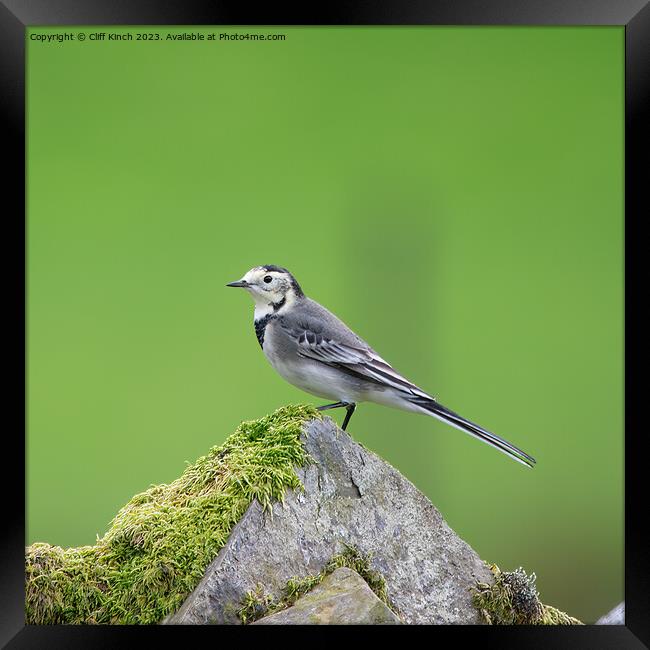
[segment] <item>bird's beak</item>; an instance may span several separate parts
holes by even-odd
[[[226,286],[229,287],[245,287],[249,286],[247,282],[244,280],[240,280],[238,281],[232,282],[227,284]]]

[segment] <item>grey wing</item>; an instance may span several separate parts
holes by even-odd
[[[397,372],[368,345],[341,322],[333,323],[326,320],[305,316],[301,318],[279,318],[278,323],[286,335],[290,337],[297,346],[299,355],[341,369],[354,376],[385,386],[389,386],[404,393],[434,399]]]

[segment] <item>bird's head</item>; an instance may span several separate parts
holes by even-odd
[[[231,287],[238,287],[246,289],[254,299],[256,310],[256,318],[272,312],[278,311],[304,295],[297,281],[287,269],[273,265],[256,266],[250,270],[239,280],[225,285]]]

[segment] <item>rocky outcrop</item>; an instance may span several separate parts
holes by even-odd
[[[478,582],[491,583],[493,579],[491,572],[469,545],[454,533],[431,502],[392,466],[354,441],[329,418],[311,420],[304,425],[302,441],[313,462],[296,472],[305,488],[287,491],[284,501],[265,511],[254,501],[208,568],[203,579],[178,610],[164,621],[171,624],[241,623],[238,612],[247,593],[261,590],[269,599],[279,600],[288,581],[318,574],[333,557],[349,546],[370,557],[372,569],[384,577],[390,601],[404,623],[477,624],[484,622],[472,602],[470,588]],[[278,613],[288,616],[289,609]],[[315,598],[325,592],[317,591]]]
[[[400,620],[373,592],[359,574],[349,568],[341,567],[325,578],[322,582],[301,598],[291,607],[256,621],[253,625],[322,624],[399,624]]]

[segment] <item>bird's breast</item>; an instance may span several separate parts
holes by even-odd
[[[283,375],[281,368],[287,365],[293,365],[293,362],[297,360],[297,347],[276,323],[274,318],[271,316],[256,322],[256,333],[261,346],[265,355],[274,368]]]

